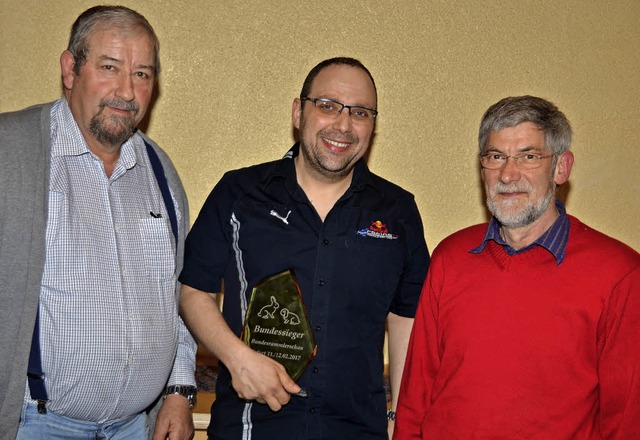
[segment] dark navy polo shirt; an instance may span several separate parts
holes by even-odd
[[[294,396],[281,411],[274,413],[265,405],[240,400],[232,387],[228,369],[220,366],[209,434],[212,438],[284,439],[387,439],[386,396],[383,384],[383,346],[386,318],[389,312],[408,317],[414,316],[429,260],[421,219],[413,195],[370,172],[363,161],[357,162],[350,187],[322,221],[297,182],[293,159],[299,152],[296,144],[283,159],[226,173],[210,194],[187,238],[184,269],[180,277],[182,283],[206,292],[220,292],[224,281],[223,314],[232,331],[240,335],[248,302],[253,286],[266,277],[290,269],[294,270],[307,309],[318,347],[316,356],[298,382],[310,394],[306,398]]]

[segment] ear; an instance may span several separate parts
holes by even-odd
[[[480,167],[480,174],[481,180],[484,184],[485,180],[485,173],[486,169],[481,166]]]
[[[60,60],[62,81],[65,89],[69,90],[72,88],[74,80],[76,75],[73,69],[75,65],[75,61],[73,55],[66,49],[61,55]]]
[[[302,112],[302,102],[299,98],[295,98],[293,101],[292,106],[292,122],[295,128],[299,130],[300,128],[300,119]]]
[[[559,156],[556,165],[554,172],[554,181],[557,185],[561,185],[568,181],[571,171],[574,160],[574,154],[570,151],[566,151]]]

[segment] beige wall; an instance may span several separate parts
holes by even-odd
[[[370,69],[378,83],[380,116],[369,164],[374,171],[414,192],[424,219],[427,242],[431,248],[453,231],[485,219],[475,157],[477,128],[482,113],[490,104],[507,95],[534,94],[553,100],[570,118],[576,135],[573,148],[576,158],[568,195],[568,210],[584,221],[640,250],[638,191],[640,187],[640,4],[639,0],[470,1],[466,0],[360,1],[325,1],[271,0],[258,1],[126,0],[120,2],[140,11],[152,22],[161,40],[162,72],[159,95],[147,131],[174,158],[190,198],[192,219],[197,213],[205,198],[224,171],[280,157],[293,142],[289,108],[308,70],[320,60],[340,54],[360,58]],[[0,0],[0,111],[16,110],[32,104],[56,99],[60,95],[58,59],[67,42],[70,25],[79,13],[94,3],[86,1]]]

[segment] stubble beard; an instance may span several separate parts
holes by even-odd
[[[304,160],[313,173],[322,178],[322,180],[329,182],[337,182],[342,180],[350,174],[354,166],[349,166],[349,161],[345,161],[337,165],[328,160],[322,155],[318,153],[318,148],[315,146],[308,146],[301,140],[301,152],[304,157]]]
[[[350,175],[355,165],[353,154],[342,158],[327,151],[322,151],[320,146],[318,146],[319,139],[324,138],[333,139],[342,142],[356,144],[360,141],[356,134],[351,134],[343,135],[330,130],[320,130],[311,141],[309,144],[305,141],[305,135],[306,121],[303,115],[301,119],[300,130],[300,150],[305,162],[312,172],[328,183],[333,183],[341,181]],[[332,160],[334,157],[339,160]]]

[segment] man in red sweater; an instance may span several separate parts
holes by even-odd
[[[481,173],[488,207],[493,216],[489,223],[466,228],[445,239],[434,251],[415,320],[400,391],[394,439],[640,439],[640,255],[630,247],[591,228],[566,213],[563,204],[555,198],[556,187],[568,181],[574,158],[569,150],[572,130],[564,114],[553,104],[540,98],[524,96],[505,98],[489,108],[482,119],[479,135]]]

